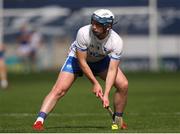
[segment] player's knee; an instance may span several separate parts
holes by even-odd
[[[129,81],[125,80],[123,81],[119,82],[121,81],[116,81],[115,86],[117,89],[121,90],[122,89],[127,90],[128,88],[128,82]]]
[[[53,91],[54,97],[58,99],[66,94],[67,90],[64,88],[60,88],[54,87]]]
[[[116,87],[117,91],[122,92],[120,93],[127,94],[128,92],[128,81],[126,80],[122,81],[124,82],[116,83]]]
[[[128,93],[128,81],[124,81],[121,87],[121,92],[126,96]]]
[[[128,90],[128,81],[126,79],[121,85],[121,89]]]

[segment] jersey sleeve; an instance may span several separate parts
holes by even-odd
[[[113,50],[110,55],[111,58],[116,60],[120,60],[122,55],[123,46],[123,42],[121,38],[119,37],[115,39],[114,38],[113,45],[114,43],[113,47],[114,45]]]
[[[80,29],[79,30],[76,37],[76,46],[75,44],[76,48],[77,49],[82,51],[86,51],[87,49],[87,44],[85,39],[85,35],[83,29],[82,28]]]

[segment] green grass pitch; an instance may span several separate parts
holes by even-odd
[[[73,132],[101,133],[120,132],[124,133],[139,132],[158,132],[180,133],[180,72],[170,73],[161,72],[163,73],[126,73],[129,81],[129,89],[128,104],[125,111],[124,118],[128,125],[128,130],[111,131],[111,120],[106,110],[102,108],[101,102],[90,92],[91,85],[85,77],[81,77],[77,80],[64,98],[58,102],[55,108],[46,120],[45,125],[46,130],[42,132],[75,133]],[[32,130],[32,125],[35,120],[43,100],[53,85],[57,77],[58,73],[51,73],[43,72],[45,73],[23,74],[9,74],[10,85],[7,90],[0,89],[0,133],[12,132],[17,133],[21,132],[26,133],[30,133],[37,132]],[[111,102],[114,88],[111,92]]]

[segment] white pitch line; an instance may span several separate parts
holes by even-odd
[[[84,113],[72,114],[74,113],[70,114],[72,113],[67,114],[61,113],[63,114],[57,113],[52,113],[48,115],[54,117],[58,117],[62,116],[63,118],[63,116],[72,117],[79,117],[83,116],[81,117],[86,116],[106,116],[106,114],[97,113],[91,114],[93,113]],[[19,117],[19,116],[24,117],[30,117],[37,116],[37,114],[29,113],[1,113],[0,116],[6,116]]]
[[[73,114],[69,113],[53,113],[49,114],[49,116],[54,117],[65,117],[63,116],[70,117],[77,117],[92,116],[107,116],[108,113],[76,113],[78,114],[72,113]],[[9,117],[7,116],[14,117],[33,117],[38,115],[34,113],[2,113],[1,112],[0,117]],[[178,115],[179,117],[180,113],[180,112],[168,113],[163,112],[159,113],[153,112],[155,113],[151,113],[148,115],[158,115],[156,116],[161,115],[165,116],[170,115]],[[139,113],[125,113],[125,115],[138,116],[144,115],[145,114]]]

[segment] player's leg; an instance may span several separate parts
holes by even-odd
[[[3,88],[7,88],[8,87],[7,74],[6,64],[5,63],[4,58],[1,58],[0,56],[0,72],[1,86]]]
[[[38,117],[34,124],[33,128],[37,130],[42,130],[43,128],[42,123],[43,125],[44,120],[49,112],[51,112],[55,106],[57,101],[66,94],[69,89],[74,81],[75,81],[76,77],[82,73],[82,71],[80,69],[77,59],[73,57],[67,57],[67,58],[63,66],[56,82],[49,94],[46,96],[41,107],[40,111],[38,115]]]
[[[115,112],[114,117],[115,123],[120,125],[121,129],[126,129],[127,127],[127,126],[123,121],[123,113],[127,103],[128,91],[128,81],[127,79],[121,70],[118,67],[118,72],[115,82],[114,87],[115,85],[116,89],[114,96],[114,108]]]
[[[41,107],[40,111],[36,120],[34,124],[33,128],[37,130],[42,130],[43,128],[43,126],[42,126],[46,117],[47,117],[47,114],[52,111],[56,104],[58,100],[66,94],[69,89],[76,78],[76,77],[73,73],[65,72],[60,72],[60,73],[56,82],[52,89],[49,93],[45,98]]]
[[[114,86],[116,87],[116,91],[114,95],[114,107],[116,112],[123,112],[125,108],[127,102],[128,90],[128,81],[124,74],[123,73],[120,69],[118,69],[118,73],[116,78]]]
[[[5,61],[4,52],[4,45],[0,44],[0,81],[1,79],[0,83],[2,88],[7,88],[8,87],[7,74],[7,70]]]
[[[60,73],[56,82],[49,94],[47,95],[44,101],[40,111],[42,111],[48,113],[53,109],[57,101],[58,100],[62,97],[64,96],[71,86],[75,79],[75,75],[71,73],[67,72],[60,72]]]
[[[118,125],[120,122],[120,126],[122,129],[126,128],[125,124],[124,124],[122,119],[123,113],[124,110],[127,102],[128,85],[128,81],[122,71],[118,68],[118,72],[115,80],[114,86],[116,87],[116,91],[115,91],[113,103],[114,105],[114,121],[116,117],[116,123],[117,121],[119,122]],[[107,70],[104,71],[100,73],[99,72],[100,79],[101,77],[104,81],[105,80],[107,75]]]

